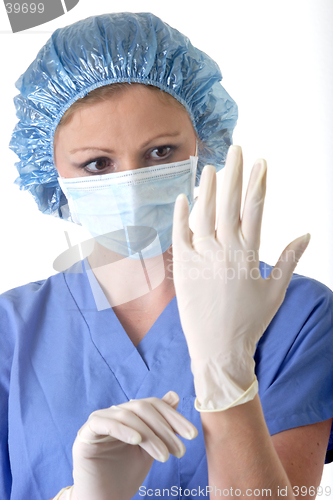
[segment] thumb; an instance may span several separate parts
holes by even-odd
[[[164,395],[161,399],[165,402],[171,406],[175,409],[177,408],[179,401],[179,397],[177,393],[173,391],[170,391]]]
[[[281,292],[285,293],[291,279],[293,273],[299,261],[307,247],[309,243],[311,236],[308,232],[307,234],[300,237],[296,239],[287,246],[282,253],[277,262],[271,273],[267,279],[270,281],[273,279],[274,281],[278,280],[281,288]]]

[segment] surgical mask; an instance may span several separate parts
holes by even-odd
[[[194,190],[198,157],[196,151],[196,156],[190,156],[189,160],[109,174],[75,178],[58,178],[60,186],[68,201],[71,217],[74,222],[86,228],[96,241],[106,248],[128,258],[135,259],[154,257],[163,253],[172,245],[172,234],[173,216],[175,201],[179,194],[184,193],[188,198],[190,213],[194,205]]]

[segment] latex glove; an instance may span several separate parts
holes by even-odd
[[[136,494],[142,484],[150,469],[154,459],[163,462],[169,459],[169,453],[179,458],[185,454],[185,447],[181,440],[177,437],[176,433],[187,439],[193,439],[197,434],[196,427],[176,411],[179,400],[178,396],[174,391],[170,391],[161,399],[153,397],[139,400],[132,400],[126,403],[93,412],[87,421],[79,431],[73,446],[73,471],[74,485],[71,492],[70,500],[129,500]]]
[[[253,358],[257,343],[284,300],[286,290],[298,261],[309,241],[310,235],[298,238],[287,246],[267,280],[261,277],[259,267],[259,256],[260,236],[266,186],[266,160],[258,160],[252,170],[246,195],[242,219],[240,215],[242,188],[242,152],[240,146],[231,146],[228,152],[217,218],[217,228],[215,232],[216,204],[216,168],[207,164],[202,171],[194,233],[189,229],[189,210],[186,195],[178,195],[175,206],[173,228],[173,275],[181,323],[188,346],[197,398],[195,404],[198,411],[213,411],[226,409],[254,398],[259,389],[255,374],[255,364]]]

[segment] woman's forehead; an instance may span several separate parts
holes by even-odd
[[[83,137],[97,134],[107,136],[110,132],[117,137],[122,134],[129,135],[130,130],[138,138],[147,135],[165,135],[170,134],[181,135],[188,130],[194,130],[189,116],[186,110],[175,106],[168,102],[163,102],[155,93],[145,89],[131,89],[121,94],[98,102],[83,104],[73,112],[70,119],[66,124],[59,127],[57,131],[60,135],[62,127],[65,134],[78,135]]]
[[[143,109],[146,114],[147,109],[154,107],[161,108],[161,104],[165,106],[164,110],[159,109],[161,113],[165,114],[167,108],[174,107],[188,114],[186,108],[178,101],[168,93],[152,85],[145,85],[141,83],[135,83],[131,84],[124,82],[100,87],[88,93],[85,97],[74,102],[65,112],[59,121],[58,128],[67,122],[76,111],[84,109],[95,104],[106,103],[112,103],[108,107],[114,110],[120,106],[127,106],[126,112],[130,113],[137,108]],[[99,109],[96,105],[95,109]]]

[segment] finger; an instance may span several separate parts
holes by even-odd
[[[183,252],[190,251],[192,247],[191,246],[191,232],[189,226],[189,206],[188,201],[186,195],[183,193],[177,196],[177,198],[175,203],[173,219],[172,237],[173,251],[173,259],[179,261],[183,260],[182,259]]]
[[[239,230],[240,224],[240,213],[242,190],[243,164],[242,151],[240,146],[230,146],[228,153],[225,167],[225,171],[217,215],[217,237],[220,242],[227,237]]]
[[[179,403],[179,396],[174,391],[170,391],[164,395],[161,399],[161,400],[165,402],[175,409],[176,410]]]
[[[211,237],[215,238],[216,208],[216,168],[211,165],[206,165],[202,172],[200,180],[199,195],[197,205],[197,211],[196,215],[193,242],[194,246],[196,239]]]
[[[267,165],[265,159],[260,159],[255,162],[254,166],[252,169],[248,186],[245,198],[241,227],[242,234],[249,247],[254,250],[259,250],[262,219],[266,189]]]
[[[179,458],[185,453],[185,447],[181,440],[177,437],[175,433],[192,437],[196,429],[191,428],[188,421],[172,408],[164,402],[157,398],[146,398],[148,399],[135,401],[132,406],[126,405],[133,412],[146,423],[149,428],[161,439],[167,447],[170,453]]]
[[[266,281],[270,287],[274,289],[272,293],[279,293],[283,300],[287,288],[292,277],[292,275],[300,259],[308,245],[311,237],[309,233],[296,239],[285,248]]]
[[[165,443],[154,432],[147,423],[132,411],[119,405],[103,410],[103,414],[95,414],[89,422],[89,426],[92,431],[97,434],[97,438],[101,433],[104,435],[109,435],[119,440],[129,444],[137,444],[141,447],[151,456],[158,461],[165,462],[169,457],[169,450]],[[124,430],[123,427],[131,429],[140,435],[141,439],[139,443],[128,442],[126,435],[124,440],[120,438],[124,435],[119,431]],[[163,431],[166,433],[165,425]],[[131,434],[136,435],[132,431]]]
[[[157,398],[146,398],[168,422],[174,432],[185,438],[190,440],[195,438],[197,436],[198,432],[196,427],[182,415],[174,409],[167,406],[162,401]]]
[[[99,415],[93,415],[78,432],[77,437],[81,442],[91,445],[96,445],[102,443],[110,442],[118,440],[128,444],[137,444],[142,441],[142,437],[136,430],[131,428],[116,420],[113,420],[110,425],[110,419],[107,419]]]

